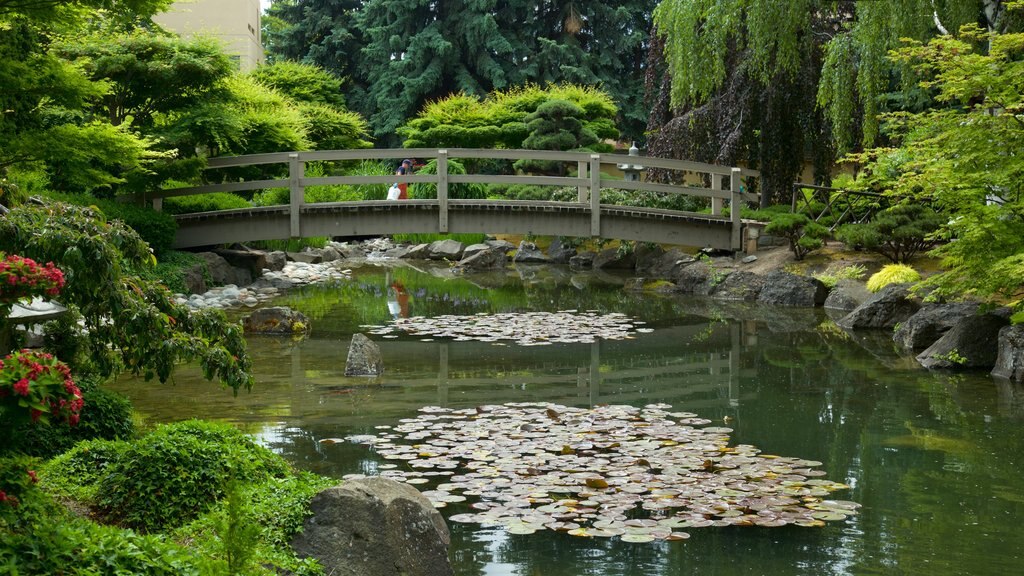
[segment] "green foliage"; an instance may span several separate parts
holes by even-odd
[[[108,221],[118,220],[124,223],[137,233],[149,246],[155,254],[161,255],[170,250],[178,226],[170,214],[155,211],[148,207],[116,201],[111,199],[102,199],[86,194],[61,194],[49,192],[46,196],[55,200],[93,209],[98,209]]]
[[[156,265],[151,269],[140,270],[139,274],[142,278],[160,283],[167,287],[171,291],[175,293],[187,293],[188,291],[185,281],[185,271],[193,267],[199,266],[208,285],[213,283],[206,266],[206,261],[194,253],[177,251],[168,251],[160,256]]]
[[[252,208],[252,204],[240,196],[227,192],[218,192],[205,194],[186,196],[170,197],[163,200],[163,211],[168,214],[187,214],[223,210]]]
[[[481,199],[487,197],[487,188],[484,184],[464,183],[450,183],[448,189],[448,197],[456,199]],[[409,187],[409,197],[415,199],[436,198],[436,186],[431,184],[414,184]],[[462,161],[449,159],[447,163],[447,170],[449,175],[458,175],[468,173]],[[428,174],[433,175],[437,173],[437,161],[432,159],[416,171],[420,174]]]
[[[805,215],[801,213],[777,213],[770,216],[771,220],[765,228],[765,233],[786,238],[789,242],[790,248],[797,260],[802,260],[807,253],[819,248],[823,245],[823,239],[828,236],[828,229],[821,225],[812,221]]]
[[[852,247],[866,249],[884,255],[894,263],[905,263],[923,249],[933,245],[935,234],[949,219],[928,208],[917,204],[900,204],[877,214],[870,222],[844,225],[838,229],[836,235],[839,240]]]
[[[438,240],[442,240],[449,239],[461,242],[467,246],[485,242],[487,238],[487,234],[396,234],[391,237],[396,242],[401,242],[415,245],[422,244],[428,244]]]
[[[315,65],[286,60],[280,60],[257,68],[248,74],[258,82],[278,91],[297,102],[326,105],[337,108],[343,108],[345,103],[341,91],[342,79]]]
[[[252,486],[238,485],[238,500],[232,513],[231,493],[207,514],[173,532],[171,536],[175,541],[186,542],[198,555],[214,559],[214,567],[224,570],[229,563],[225,548],[243,549],[259,560],[260,564],[302,575],[320,573],[314,560],[298,559],[290,547],[291,540],[302,528],[303,523],[310,514],[309,501],[317,492],[335,485],[337,481],[305,472],[301,472],[282,478],[273,478]],[[243,539],[238,532],[232,535],[230,525],[232,515],[236,520],[235,531],[248,532]]]
[[[834,288],[840,279],[861,279],[866,273],[866,268],[858,264],[854,264],[840,267],[829,266],[825,271],[813,275],[813,277],[819,280],[830,290]]]
[[[921,278],[919,273],[911,267],[903,264],[887,264],[869,278],[866,284],[866,288],[872,292],[877,292],[890,284],[911,283],[919,282]]]
[[[69,576],[91,576],[99,574],[143,574],[155,576],[198,576],[209,572],[203,569],[204,561],[181,547],[167,542],[159,536],[140,535],[128,530],[98,525],[79,518],[49,516],[28,529],[0,536],[0,563],[10,574],[57,574]]]
[[[592,145],[598,142],[598,138],[591,130],[584,128],[582,119],[583,109],[570,102],[563,100],[550,100],[542,104],[533,112],[524,118],[529,134],[523,142],[523,146],[530,149],[549,150],[572,150]],[[534,170],[549,171],[557,167],[559,173],[564,173],[564,163],[521,160],[514,163],[515,169],[527,171]]]
[[[251,368],[240,326],[228,323],[223,312],[209,310],[194,312],[174,302],[167,288],[132,275],[133,270],[151,266],[153,259],[150,249],[135,232],[118,221],[105,222],[99,214],[89,209],[61,203],[40,204],[28,204],[17,207],[0,220],[0,250],[24,255],[44,262],[53,261],[64,273],[67,283],[62,293],[62,302],[70,307],[67,322],[81,314],[85,329],[78,341],[84,344],[77,355],[63,357],[74,372],[85,367],[103,375],[111,375],[124,370],[166,381],[178,361],[197,360],[208,379],[216,377],[236,390],[252,384]]]
[[[198,516],[224,495],[229,483],[234,479],[256,482],[285,475],[289,470],[282,459],[231,426],[193,420],[164,426],[129,444],[120,457],[111,462],[98,480],[96,504],[112,519],[124,525],[149,532],[158,531],[181,524]]]
[[[87,440],[78,443],[72,448],[47,462],[42,470],[41,481],[47,492],[59,497],[85,503],[95,502],[99,496],[97,491],[101,480],[111,465],[120,460],[129,446],[129,442],[112,440]]]
[[[72,427],[60,421],[46,425],[27,423],[7,431],[6,437],[0,439],[0,453],[18,453],[41,457],[51,457],[66,451],[80,441],[93,439],[112,440],[129,439],[134,433],[134,425],[131,406],[127,398],[117,393],[101,388],[82,391],[84,403],[78,424]]]
[[[897,63],[912,68],[922,79],[921,86],[931,90],[944,108],[918,113],[893,114],[885,118],[899,147],[876,149],[855,157],[865,165],[856,182],[917,203],[926,203],[948,215],[936,237],[949,240],[930,253],[941,258],[945,270],[925,280],[937,296],[996,295],[1013,298],[1020,293],[1024,269],[1024,200],[1019,191],[1024,175],[1024,158],[1012,152],[1024,148],[1024,128],[1019,117],[1024,88],[1019,79],[1024,76],[1024,34],[988,34],[975,27],[964,27],[957,39],[945,37],[922,44],[914,41],[894,54]],[[987,45],[987,54],[977,47]]]
[[[597,139],[611,139],[620,136],[614,122],[618,109],[609,94],[598,88],[568,84],[545,86],[527,85],[501,91],[494,91],[482,99],[466,93],[459,93],[428,103],[419,115],[397,129],[404,139],[403,146],[411,148],[424,147],[515,148],[532,147],[524,142],[530,136],[531,130],[527,125],[527,117],[549,102],[565,101],[579,108],[582,112],[575,112],[573,116],[583,124],[574,131],[577,136],[584,130],[596,139],[585,146],[593,146]]]

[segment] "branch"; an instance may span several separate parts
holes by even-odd
[[[936,26],[942,35],[951,35],[948,31],[943,25],[941,21],[935,4],[935,0],[931,0],[931,4],[933,9],[933,20]]]

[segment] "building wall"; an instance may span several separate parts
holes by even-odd
[[[244,72],[250,71],[265,61],[261,40],[260,17],[260,0],[181,0],[173,3],[167,12],[158,15],[153,19],[166,29],[187,37],[199,35],[212,36],[223,42],[228,53],[237,58],[239,69]]]

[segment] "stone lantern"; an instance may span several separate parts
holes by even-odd
[[[625,181],[640,181],[640,174],[645,168],[643,165],[626,163],[624,164],[619,164],[618,167],[624,174]],[[635,146],[635,142],[633,142],[627,154],[632,157],[639,157],[639,149]]]

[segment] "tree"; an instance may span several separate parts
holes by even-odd
[[[41,262],[52,262],[63,271],[66,281],[60,300],[72,311],[56,331],[49,331],[48,346],[77,373],[84,371],[109,376],[122,371],[166,381],[177,363],[184,361],[198,361],[207,378],[217,378],[235,390],[252,387],[251,365],[239,325],[227,322],[223,312],[212,310],[190,312],[187,306],[176,304],[166,287],[141,279],[134,271],[152,265],[153,258],[149,248],[135,232],[118,221],[105,222],[100,214],[88,208],[59,203],[30,203],[15,207],[0,220],[0,251],[19,254]],[[80,318],[84,324],[81,329],[75,321]]]
[[[909,67],[923,79],[920,86],[936,92],[936,99],[944,108],[915,113],[893,113],[886,118],[898,147],[871,149],[853,158],[866,164],[856,183],[877,188],[899,200],[930,203],[949,214],[938,236],[949,240],[931,252],[942,258],[947,270],[926,280],[940,295],[953,296],[973,294],[1019,298],[1024,292],[1021,280],[1024,276],[1024,158],[1018,153],[1024,146],[1024,33],[998,34],[973,25],[961,28],[958,39],[945,35],[925,43],[913,42],[895,53],[894,62]]]
[[[673,117],[687,116],[709,127],[699,140],[723,158],[746,159],[761,167],[768,198],[782,199],[799,168],[806,146],[812,149],[820,180],[827,181],[826,162],[830,163],[836,152],[874,143],[879,134],[878,114],[890,110],[919,110],[929,102],[927,92],[913,89],[914,81],[905,68],[886,60],[887,51],[898,46],[901,36],[925,40],[944,29],[955,30],[962,24],[981,18],[989,28],[1006,30],[1021,24],[1018,18],[1008,15],[1003,0],[895,0],[888,2],[797,0],[783,3],[769,0],[663,0],[655,11],[655,22],[664,44],[660,53],[669,82],[649,77],[650,94],[659,96],[648,129],[654,133],[669,128],[658,148],[681,155],[668,144],[679,137],[682,127],[671,125]],[[721,122],[700,121],[705,117],[719,117]],[[802,134],[810,136],[805,148]]]
[[[582,108],[568,101],[555,99],[543,103],[532,113],[526,116],[525,121],[529,134],[523,142],[524,147],[531,149],[546,150],[571,150],[593,145],[598,142],[598,137],[594,132],[586,128],[583,121],[584,112]],[[532,170],[549,171],[554,170],[560,174],[564,174],[565,162],[554,162],[519,160],[514,164],[517,169],[528,171]]]
[[[612,95],[620,112],[617,120],[631,137],[640,138],[646,113],[642,105],[641,79],[654,0],[629,0],[625,2],[527,2],[523,0],[461,0],[432,4],[418,0],[353,2],[349,1],[288,0],[274,3],[269,13],[286,24],[275,24],[268,48],[275,56],[315,63],[346,79],[346,99],[369,119],[376,137],[394,140],[394,130],[429,102],[460,92],[481,97],[492,91],[530,83],[542,84],[567,82],[599,86]]]

